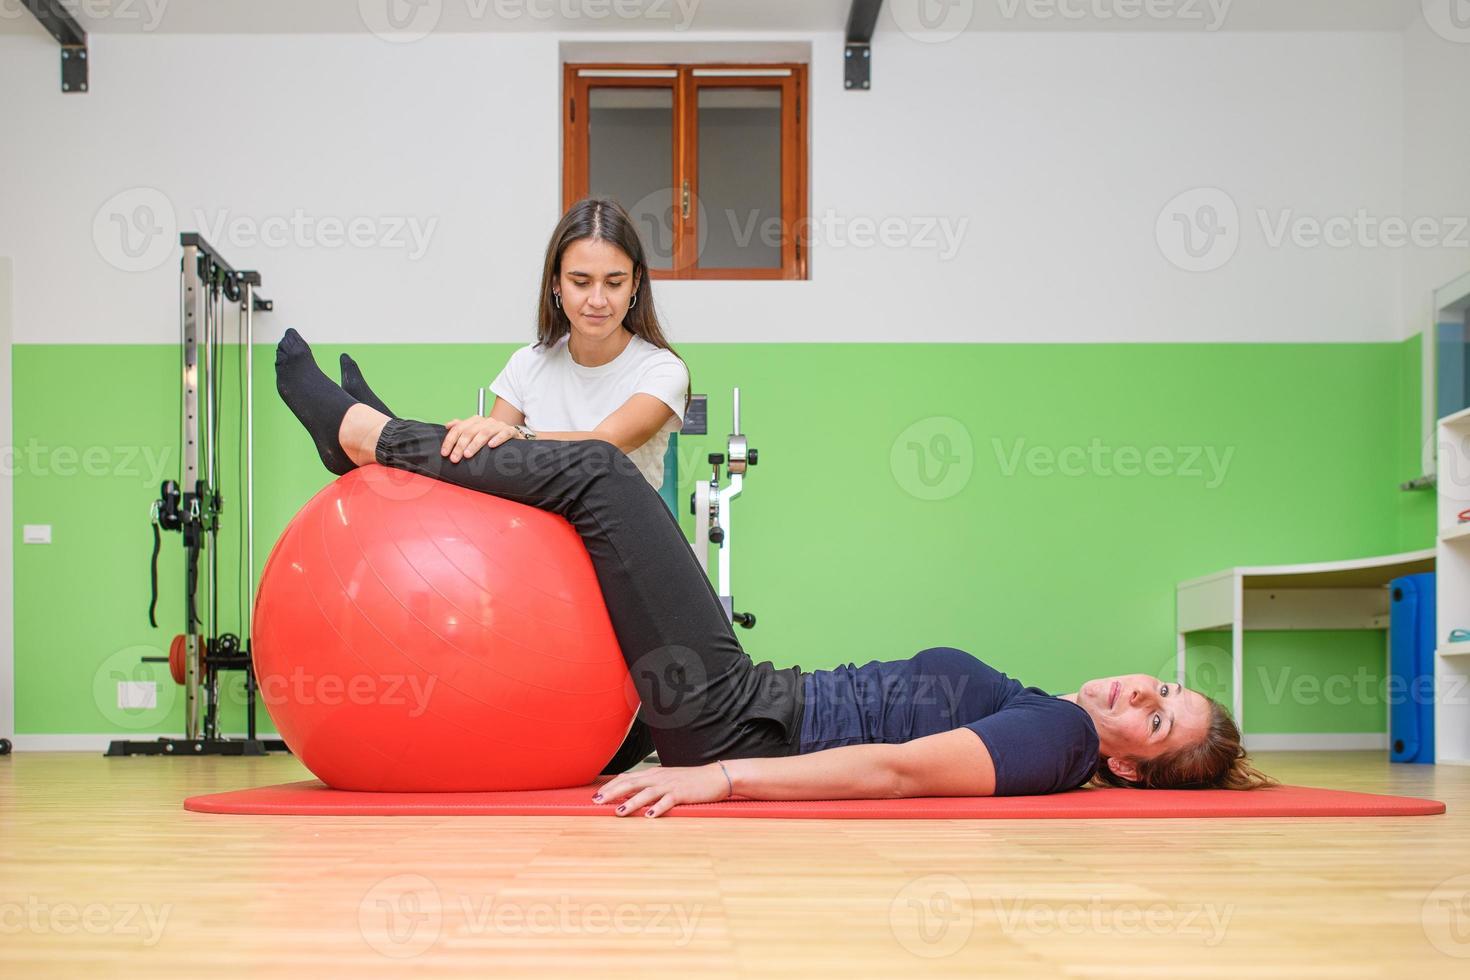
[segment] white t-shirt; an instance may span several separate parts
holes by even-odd
[[[638,392],[650,394],[667,404],[674,414],[653,438],[628,455],[655,489],[662,487],[669,432],[681,430],[689,381],[688,369],[676,355],[633,335],[622,353],[607,364],[591,367],[578,364],[571,357],[566,336],[550,348],[538,349],[532,344],[517,350],[490,386],[492,392],[522,412],[530,429],[549,431],[591,431]]]

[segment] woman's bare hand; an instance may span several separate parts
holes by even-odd
[[[494,448],[511,439],[523,438],[515,427],[497,419],[475,415],[465,419],[453,419],[447,425],[448,431],[441,448],[441,456],[448,456],[453,463],[471,457],[482,447]]]
[[[657,766],[618,775],[603,785],[592,800],[597,803],[610,803],[628,797],[615,811],[618,816],[629,816],[640,807],[648,806],[645,816],[658,817],[677,804],[724,801],[730,794],[730,784],[718,763],[696,767],[665,767]]]

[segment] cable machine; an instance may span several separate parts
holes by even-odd
[[[742,493],[747,468],[758,464],[758,450],[748,447],[746,436],[741,431],[740,388],[733,388],[733,430],[727,438],[727,453],[710,453],[707,458],[713,470],[710,480],[697,482],[691,497],[691,511],[695,519],[693,549],[702,567],[709,575],[708,552],[711,545],[718,547],[716,573],[711,578],[727,617],[736,625],[746,629],[755,628],[756,618],[753,612],[739,612],[734,609],[730,564],[733,535],[731,503]],[[721,465],[727,466],[728,487],[720,488]]]
[[[181,380],[181,479],[164,481],[150,510],[153,538],[149,624],[157,629],[157,569],[163,531],[180,532],[184,546],[184,632],[174,637],[167,657],[144,657],[143,662],[168,662],[173,680],[183,688],[185,699],[185,730],[182,738],[159,737],[156,741],[113,740],[105,755],[255,755],[288,750],[282,740],[256,738],[256,683],[250,655],[249,627],[254,598],[253,501],[253,315],[273,310],[272,302],[259,296],[260,273],[234,270],[197,232],[181,234],[180,314]],[[228,308],[235,307],[236,340],[242,365],[240,382],[243,516],[241,542],[244,564],[237,583],[241,635],[221,631],[219,573],[221,516],[225,509],[221,447],[223,356]],[[248,732],[244,740],[220,735],[220,673],[244,670]]]

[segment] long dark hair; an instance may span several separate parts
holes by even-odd
[[[1092,781],[1100,785],[1147,789],[1214,789],[1249,790],[1277,784],[1276,780],[1262,773],[1252,765],[1243,746],[1239,729],[1223,705],[1207,697],[1210,710],[1210,722],[1205,736],[1200,742],[1148,760],[1134,760],[1138,778],[1130,781],[1112,772],[1105,757],[1100,759]]]
[[[643,245],[630,216],[616,200],[601,198],[586,198],[575,203],[562,217],[554,229],[546,250],[537,316],[537,347],[549,348],[571,333],[571,324],[564,310],[555,304],[553,291],[560,275],[562,258],[567,248],[575,242],[583,240],[604,241],[622,250],[632,260],[636,302],[623,319],[622,327],[650,344],[679,356],[665,336],[657,315]],[[692,380],[686,392],[686,412],[692,386]]]

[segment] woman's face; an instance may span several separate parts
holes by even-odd
[[[601,240],[583,239],[572,243],[563,251],[558,282],[562,306],[574,331],[591,341],[602,341],[621,328],[637,286],[631,258],[617,246]]]
[[[1076,703],[1087,710],[1097,730],[1101,755],[1118,760],[1125,758],[1147,759],[1199,742],[1207,734],[1210,718],[1210,707],[1205,697],[1176,683],[1167,683],[1151,675],[1135,674],[1096,679],[1086,682],[1077,692]]]

